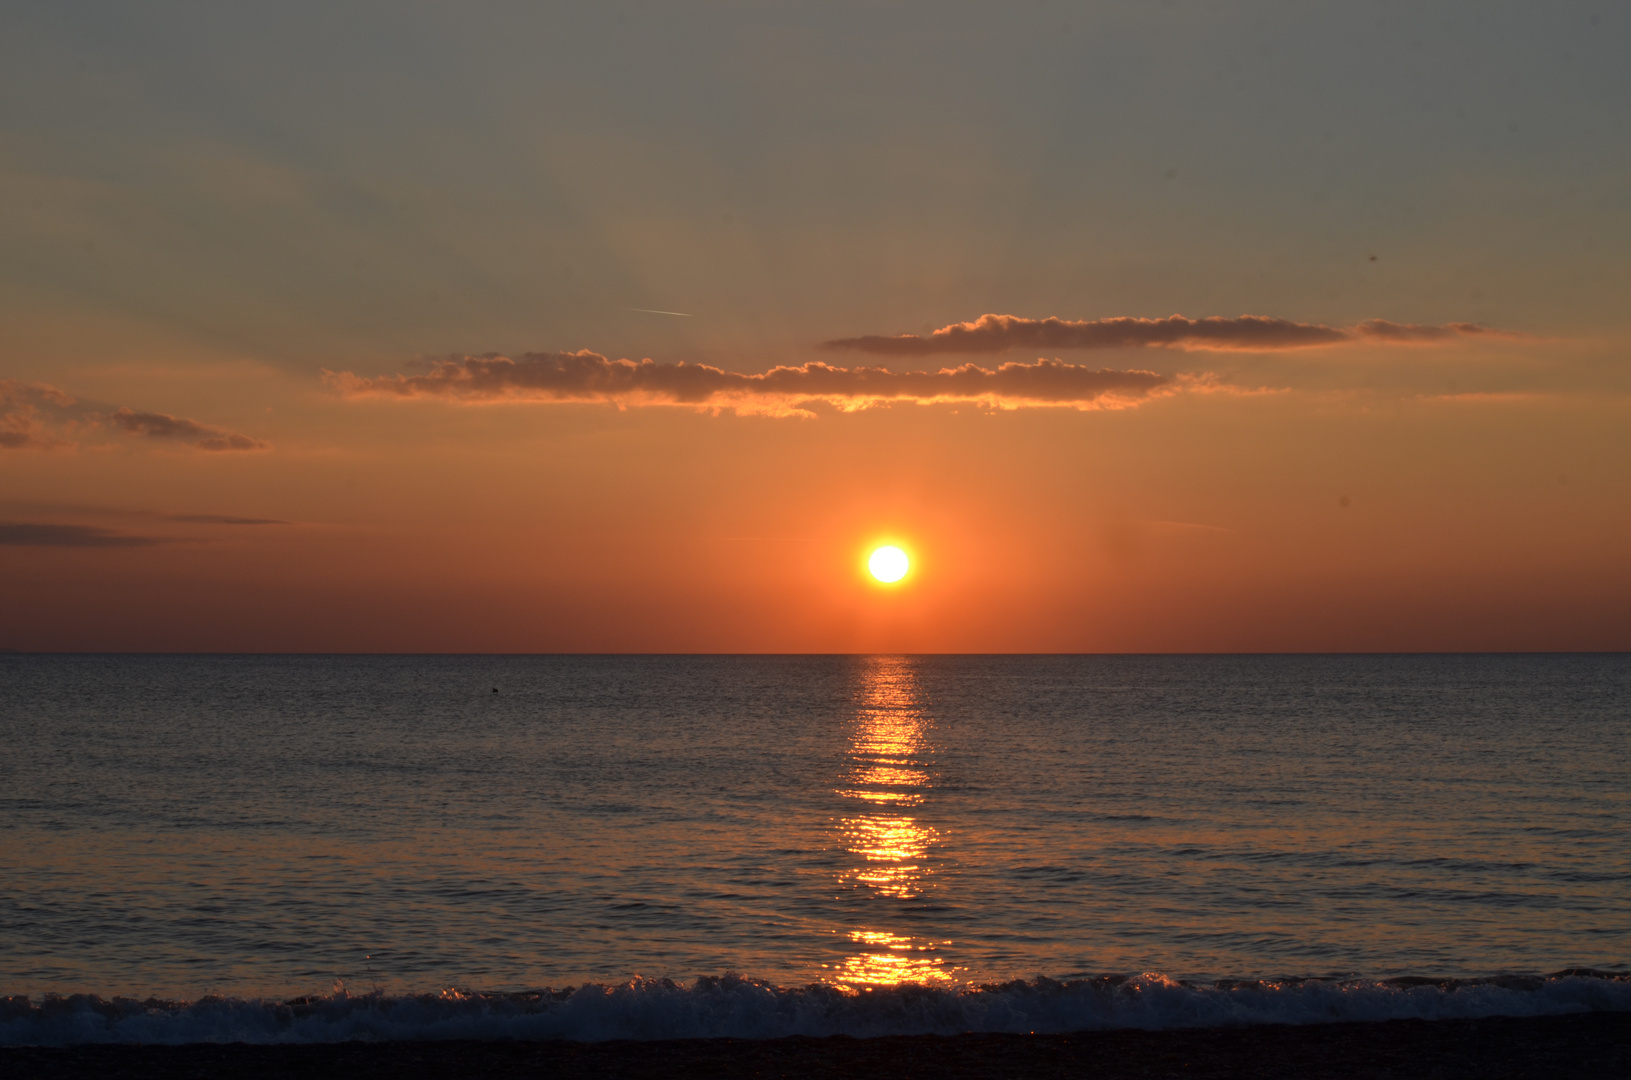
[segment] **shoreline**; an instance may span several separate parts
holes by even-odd
[[[982,1034],[849,1037],[582,1042],[474,1041],[397,1041],[282,1045],[222,1044],[143,1045],[121,1044],[0,1048],[0,1072],[10,1080],[48,1080],[89,1076],[142,1080],[173,1077],[377,1077],[392,1080],[474,1076],[494,1080],[510,1077],[776,1077],[1003,1078],[1068,1076],[1163,1077],[1537,1077],[1557,1075],[1631,1075],[1631,1012],[1596,1012],[1554,1016],[1245,1026],[1152,1031],[1129,1029],[1051,1035]]]

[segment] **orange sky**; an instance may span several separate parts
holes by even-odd
[[[1183,19],[1107,4],[1040,6],[1008,27],[972,9],[927,26],[913,4],[864,10],[699,8],[668,26],[630,26],[618,4],[597,15],[378,13],[385,27],[327,24],[321,8],[229,18],[160,5],[172,33],[36,11],[7,46],[7,99],[28,102],[0,123],[0,276],[0,647],[28,650],[557,651],[1218,651],[1631,649],[1631,382],[1627,366],[1631,164],[1612,109],[1628,27],[1620,13],[1535,24],[1522,7],[1446,8],[1381,29],[1333,11],[1285,22],[1249,4],[1228,20],[1179,4]],[[912,579],[882,590],[861,573],[868,546],[888,538],[913,550]],[[527,41],[566,66],[523,79]],[[577,95],[573,65],[597,72],[599,94]],[[1532,58],[1510,85],[1496,71],[1518,54]]]

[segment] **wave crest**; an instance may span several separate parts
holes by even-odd
[[[446,990],[436,994],[337,993],[282,1001],[208,996],[193,1002],[104,998],[87,994],[0,998],[0,1045],[255,1043],[478,1039],[605,1041],[730,1037],[756,1039],[790,1036],[954,1034],[963,1032],[1052,1033],[1120,1028],[1161,1029],[1245,1025],[1549,1015],[1593,1011],[1631,1011],[1631,974],[1577,969],[1541,978],[1229,981],[1200,986],[1153,974],[1062,982],[1046,979],[954,988],[913,985],[858,991],[818,985],[788,989],[732,974],[699,979],[690,985],[639,977],[622,984],[510,993]]]

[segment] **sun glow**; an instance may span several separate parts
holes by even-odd
[[[874,578],[883,583],[892,584],[900,581],[906,576],[910,567],[909,557],[901,548],[891,545],[878,548],[871,553],[868,562],[868,568]]]

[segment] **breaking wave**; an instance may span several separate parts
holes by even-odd
[[[0,998],[0,1045],[64,1045],[88,1043],[300,1043],[444,1039],[605,1041],[727,1037],[760,1039],[792,1036],[1061,1032],[1123,1028],[1159,1029],[1244,1025],[1548,1015],[1594,1011],[1631,1011],[1631,974],[1577,969],[1541,978],[1235,981],[1196,985],[1153,974],[1062,982],[1046,979],[950,989],[917,985],[858,991],[828,986],[785,988],[734,975],[699,979],[691,985],[639,978],[623,984],[512,993],[447,990],[435,995],[336,994],[283,1001],[210,997],[191,1002],[124,999],[85,995]]]

